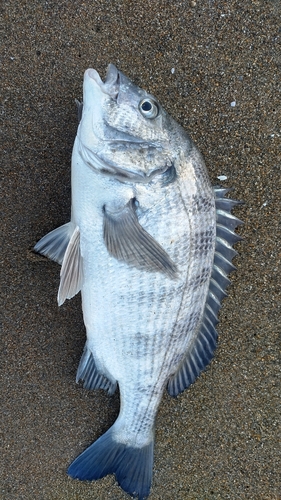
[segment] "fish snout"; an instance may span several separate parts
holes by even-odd
[[[113,64],[109,64],[107,71],[106,77],[104,83],[102,80],[98,72],[94,68],[90,68],[85,71],[84,78],[85,85],[88,83],[92,84],[94,82],[104,94],[106,94],[112,98],[116,99],[118,95],[120,83],[120,79],[119,72]]]

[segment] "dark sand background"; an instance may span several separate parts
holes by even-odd
[[[272,500],[280,498],[280,443],[278,439],[278,395],[280,312],[280,125],[281,1],[277,0],[214,1],[210,0],[133,2],[129,1],[28,1],[2,0],[3,41],[1,79],[3,124],[1,174],[2,267],[1,284],[3,322],[1,356],[2,377],[1,500],[55,500],[128,499],[111,476],[94,483],[84,483],[67,478],[66,470],[71,461],[112,424],[118,413],[118,395],[109,397],[101,391],[90,393],[75,384],[75,375],[85,338],[79,295],[58,310],[56,297],[59,281],[59,266],[32,254],[30,248],[46,233],[70,219],[70,158],[77,125],[77,115],[74,99],[82,97],[83,71],[92,66],[104,76],[107,63],[112,62],[135,82],[156,95],[170,114],[188,129],[204,155],[213,184],[219,183],[217,175],[227,175],[223,185],[234,188],[233,196],[246,202],[234,212],[246,222],[239,232],[246,240],[237,246],[240,255],[234,260],[238,271],[232,275],[232,286],[220,314],[218,350],[209,368],[190,389],[175,400],[164,394],[157,419],[154,476],[151,499],[185,499],[189,500],[238,499]]]

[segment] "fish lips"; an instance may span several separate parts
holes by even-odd
[[[123,73],[116,68],[116,66],[110,63],[107,68],[106,76],[104,82],[102,80],[98,72],[94,69],[90,68],[85,71],[84,78],[84,96],[91,86],[93,90],[93,83],[96,89],[118,102],[119,100],[130,103],[130,100],[133,94],[137,100],[141,99],[145,95],[144,91],[137,86],[132,83]]]
[[[106,77],[104,83],[102,80],[98,72],[94,69],[90,68],[85,71],[84,78],[84,92],[87,91],[87,87],[95,82],[96,86],[105,94],[109,96],[114,99],[116,99],[118,95],[120,86],[121,74],[118,70],[113,64],[109,64],[107,71]]]

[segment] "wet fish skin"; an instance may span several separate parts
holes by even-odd
[[[224,197],[227,190],[212,187],[202,157],[188,135],[163,109],[155,98],[136,86],[111,64],[104,83],[94,69],[87,70],[84,77],[83,108],[72,155],[72,221],[48,234],[35,246],[35,250],[62,264],[58,300],[60,304],[81,290],[83,314],[88,339],[77,371],[77,381],[84,380],[84,386],[89,389],[102,388],[112,394],[119,385],[121,401],[120,413],[114,425],[74,461],[68,472],[73,477],[92,480],[113,472],[124,490],[140,499],[149,496],[152,477],[154,430],[155,417],[165,386],[173,397],[189,386],[211,360],[216,344],[217,314],[228,283],[227,275],[233,268],[231,260],[235,254],[232,245],[240,239],[233,231],[240,221],[230,213],[233,203]]]

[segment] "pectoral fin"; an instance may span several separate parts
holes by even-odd
[[[43,255],[60,264],[62,264],[63,258],[72,235],[75,228],[74,224],[71,222],[69,222],[59,227],[50,232],[38,241],[34,248],[35,252],[37,252]]]
[[[139,223],[135,210],[134,201],[132,198],[122,210],[112,213],[104,206],[104,222],[103,231],[104,241],[109,253],[115,258],[139,269],[153,272],[157,271],[165,274],[172,278],[176,278],[177,267],[163,248],[157,242],[154,238],[147,233]]]
[[[80,291],[82,284],[83,275],[82,270],[82,259],[80,251],[80,233],[78,225],[74,231],[72,235],[64,255],[60,275],[60,284],[57,298],[59,306],[64,303],[65,299],[69,299],[76,295]]]

